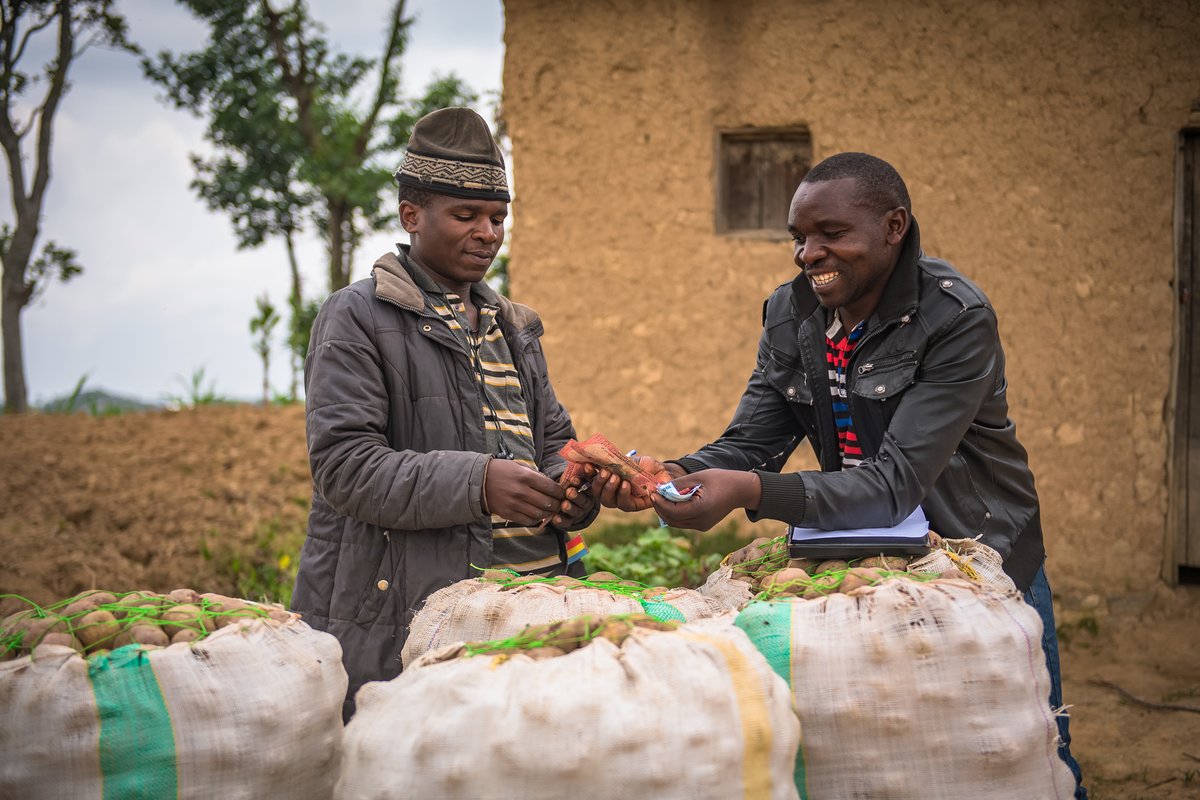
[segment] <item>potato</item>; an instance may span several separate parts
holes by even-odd
[[[121,631],[120,624],[111,612],[104,610],[94,610],[72,621],[72,632],[88,652],[94,652],[99,649],[106,649],[111,647],[112,641]]]
[[[196,641],[200,639],[202,634],[194,629],[186,628],[181,628],[171,637],[170,642],[172,644],[186,643]]]
[[[764,549],[772,543],[774,537],[758,537],[751,541],[750,545],[762,549]]]
[[[65,608],[57,612],[65,617],[73,617],[81,615],[102,605],[114,604],[118,601],[115,595],[106,591],[98,590],[91,590],[75,597]]]
[[[817,599],[825,597],[836,592],[841,580],[840,576],[836,575],[818,575],[812,579],[811,583],[802,596],[807,600]]]
[[[122,620],[132,617],[153,616],[162,605],[161,597],[148,592],[135,591],[128,594],[118,600],[115,608],[110,609],[116,618]]]
[[[810,576],[803,570],[795,568],[786,568],[762,578],[761,585],[764,590],[776,592],[784,591],[792,587],[799,587],[801,583],[809,580]]]
[[[939,579],[953,579],[970,580],[968,575],[956,566],[951,566],[950,568],[940,573],[937,577]]]
[[[541,660],[565,655],[566,651],[558,647],[552,646],[543,646],[521,651],[521,653],[535,660]]]
[[[561,587],[566,588],[580,586],[584,585],[583,582],[570,576],[562,575],[556,577],[554,580],[554,584]]]
[[[39,611],[29,610],[12,615],[5,620],[3,626],[4,635],[21,634],[20,646],[27,650],[31,649],[35,646],[47,635],[51,633],[66,633],[70,630],[67,621],[54,614],[39,615]]]
[[[839,586],[839,591],[843,593],[848,594],[866,586],[870,586],[877,582],[883,577],[881,571],[872,568],[856,567],[849,570]]]
[[[267,609],[267,617],[272,620],[283,623],[287,623],[299,618],[299,615],[288,611],[280,606]]]
[[[494,569],[484,569],[479,577],[481,580],[504,582],[509,580],[516,576],[506,570]]]
[[[635,626],[631,621],[623,619],[613,619],[603,624],[596,633],[596,638],[603,638],[620,647],[633,630]]]
[[[815,559],[807,558],[801,558],[797,559],[790,559],[784,567],[799,569],[803,570],[811,575],[814,571],[819,562]]]
[[[671,591],[668,587],[660,586],[653,586],[642,590],[641,594],[645,599],[657,598]]]
[[[175,634],[182,630],[189,629],[193,630],[198,634],[215,630],[215,623],[203,613],[199,606],[188,604],[184,604],[167,609],[162,613],[161,618],[164,622],[163,632],[174,641]]]
[[[636,627],[660,631],[675,631],[679,626],[679,621],[663,621],[647,616],[637,616],[632,618],[632,622]]]
[[[589,616],[584,616],[562,622],[549,638],[545,642],[547,646],[556,647],[566,652],[570,652],[584,645],[588,639],[589,635],[596,629],[597,623]]]
[[[167,646],[171,640],[160,626],[151,624],[134,624],[116,636],[113,641],[112,645],[114,649],[131,644],[162,646]]]
[[[856,566],[868,568],[878,568],[890,571],[903,571],[908,567],[909,560],[902,556],[882,556],[882,555],[862,559]]]
[[[604,571],[597,571],[587,576],[586,580],[592,582],[618,582],[623,580],[613,573]]]
[[[738,581],[750,584],[754,584],[755,580],[753,575],[746,573],[735,573],[732,576],[732,580]]]
[[[77,638],[69,633],[63,632],[50,632],[45,635],[38,644],[38,646],[58,645],[71,648],[80,653],[84,652],[84,647]]]
[[[786,536],[772,541],[765,554],[772,559],[777,559],[781,557],[787,560],[788,556],[788,542]]]
[[[820,562],[814,569],[814,574],[820,574],[826,572],[838,570],[844,570],[848,568],[848,564],[845,560],[835,559]]]
[[[194,590],[189,588],[180,588],[172,591],[166,595],[167,600],[174,603],[185,604],[194,604],[199,602],[201,598],[199,594]]]

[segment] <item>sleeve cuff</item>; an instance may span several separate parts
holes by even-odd
[[[681,458],[672,460],[667,462],[676,464],[685,470],[685,473],[689,474],[709,468],[703,462],[690,456],[686,456]]]
[[[758,509],[753,511],[747,509],[747,515],[751,521],[769,519],[782,521],[795,525],[800,525],[804,517],[807,499],[805,487],[801,473],[797,472],[782,474],[754,469],[761,483],[761,496]]]

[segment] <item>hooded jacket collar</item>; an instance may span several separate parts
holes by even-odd
[[[896,265],[889,278],[879,305],[870,317],[882,323],[915,311],[919,299],[918,262],[922,254],[919,227],[915,217],[911,217],[909,230],[901,247]],[[792,282],[792,305],[800,319],[806,319],[821,305],[802,271]]]
[[[398,252],[385,254],[375,261],[371,274],[375,284],[375,296],[380,299],[420,314],[426,309],[425,296],[410,274],[409,269],[421,269],[409,256],[409,245],[398,245]],[[529,307],[512,301],[496,292],[484,280],[471,285],[471,291],[487,303],[499,306],[501,318],[512,323],[517,330],[521,330],[540,320],[537,314]]]

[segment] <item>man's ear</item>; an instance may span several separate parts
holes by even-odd
[[[401,200],[399,206],[399,214],[400,222],[404,230],[410,234],[418,233],[420,228],[424,209],[421,207],[407,200]]]
[[[910,226],[911,216],[908,210],[901,206],[885,213],[884,220],[887,245],[896,246],[903,240]]]

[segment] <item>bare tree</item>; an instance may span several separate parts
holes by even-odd
[[[15,226],[0,225],[0,262],[2,266],[2,298],[5,411],[19,413],[28,410],[20,319],[23,309],[54,277],[65,281],[82,272],[73,251],[48,241],[38,257],[34,258],[48,182],[50,178],[53,123],[61,100],[68,87],[68,74],[74,62],[93,44],[137,52],[137,47],[127,40],[127,22],[112,10],[113,0],[0,0],[0,127],[0,142],[7,161]],[[29,54],[31,41],[38,33],[57,27],[54,54],[35,74],[22,69],[21,60]],[[22,149],[27,137],[32,139],[32,157],[25,158]],[[39,99],[23,102],[24,95],[41,92]]]

